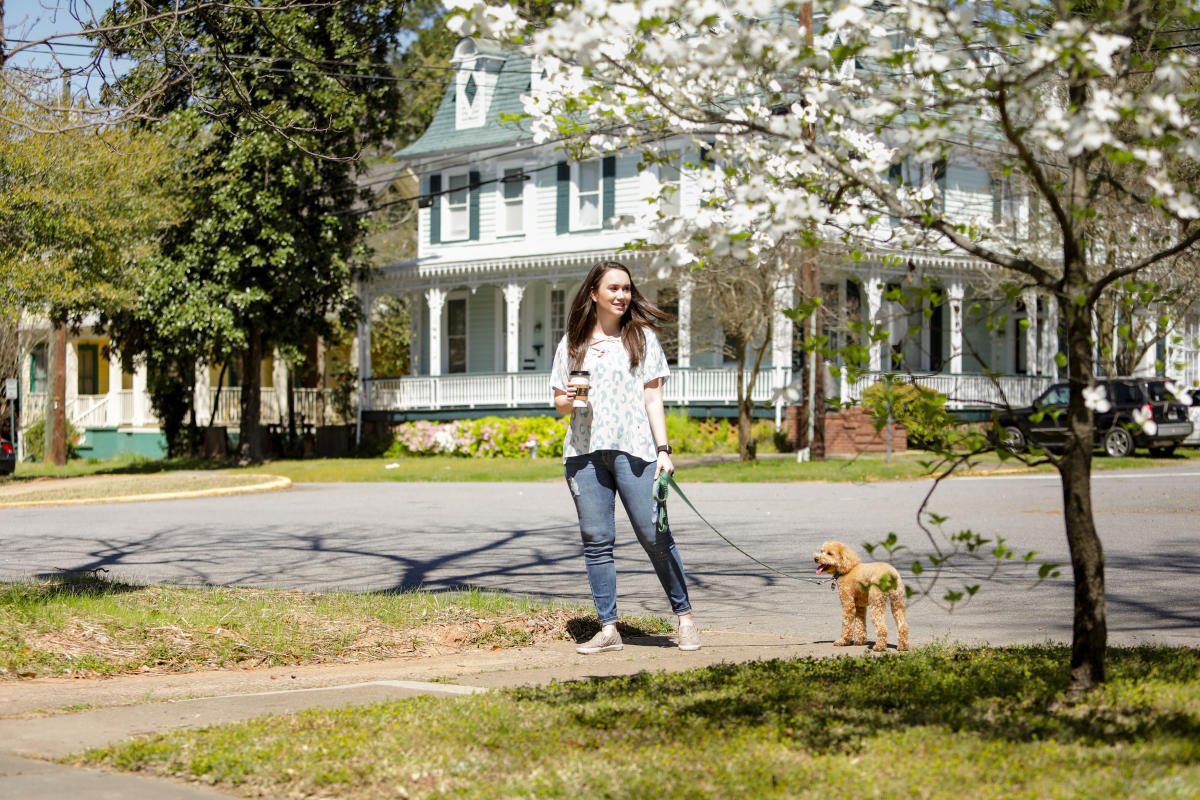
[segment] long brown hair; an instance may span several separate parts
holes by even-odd
[[[600,261],[592,267],[572,302],[568,318],[567,339],[569,360],[572,369],[579,369],[582,365],[591,335],[596,325],[596,305],[590,295],[597,290],[605,273],[612,269],[621,270],[630,278],[630,302],[620,320],[622,342],[628,355],[631,368],[636,368],[645,355],[645,329],[657,332],[663,323],[671,319],[671,315],[663,311],[639,293],[627,266],[615,261]]]

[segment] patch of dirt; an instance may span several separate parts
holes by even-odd
[[[277,652],[251,640],[238,631],[213,625],[191,630],[175,625],[159,626],[124,636],[85,621],[73,620],[59,631],[25,637],[27,649],[48,655],[48,662],[15,668],[0,667],[0,680],[51,676],[72,677],[148,673],[184,673],[200,670],[310,664],[354,663],[397,658],[421,658],[477,650],[495,650],[573,639],[588,622],[569,609],[549,609],[517,615],[427,623],[414,628],[397,628],[372,620],[339,621],[302,613],[288,623],[306,631],[305,640],[296,642],[295,652]],[[107,666],[97,669],[98,661]]]

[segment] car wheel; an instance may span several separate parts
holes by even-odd
[[[1134,452],[1135,446],[1132,434],[1123,427],[1114,427],[1105,434],[1102,441],[1103,450],[1108,456],[1116,458],[1129,456]]]
[[[999,444],[1006,450],[1011,453],[1018,453],[1024,451],[1026,447],[1026,439],[1021,429],[1016,426],[1007,426],[1002,429],[1002,433]]]
[[[1160,447],[1153,447],[1149,449],[1151,456],[1156,457],[1168,457],[1172,456],[1177,446],[1173,444],[1168,446]]]

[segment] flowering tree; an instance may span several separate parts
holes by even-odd
[[[847,0],[819,6],[815,26],[808,4],[764,0],[579,2],[543,28],[528,27],[512,8],[451,0],[462,10],[452,21],[460,33],[488,35],[526,45],[546,68],[526,106],[541,141],[568,135],[576,145],[599,153],[628,145],[654,150],[666,136],[688,135],[708,149],[731,186],[724,236],[711,241],[714,252],[736,247],[748,229],[780,241],[812,233],[900,253],[917,245],[961,253],[995,266],[1016,288],[1033,288],[1057,301],[1065,334],[1065,370],[1071,386],[1066,449],[1056,462],[1062,477],[1064,514],[1075,584],[1074,626],[1069,695],[1078,696],[1105,680],[1106,623],[1103,550],[1093,522],[1090,483],[1094,417],[1083,393],[1093,384],[1093,308],[1106,289],[1192,248],[1200,237],[1200,204],[1186,181],[1200,152],[1200,124],[1193,75],[1198,59],[1187,46],[1200,26],[1200,8],[1178,0],[1001,0],[983,5],[943,0],[897,0],[884,8],[870,0]],[[958,218],[947,212],[936,184],[939,166],[985,162],[996,175],[1019,177],[1029,188],[1029,214],[1048,225],[1055,235],[1032,238],[991,223],[990,213]],[[1101,226],[1123,226],[1136,246],[1097,257],[1090,235]],[[1154,228],[1133,228],[1111,208],[1144,209]]]

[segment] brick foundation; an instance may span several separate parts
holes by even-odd
[[[826,452],[830,455],[887,452],[887,433],[886,428],[877,431],[872,424],[870,413],[861,408],[851,408],[827,413],[825,417],[825,436]],[[907,438],[906,425],[899,423],[892,423],[892,449],[894,453],[907,452]]]

